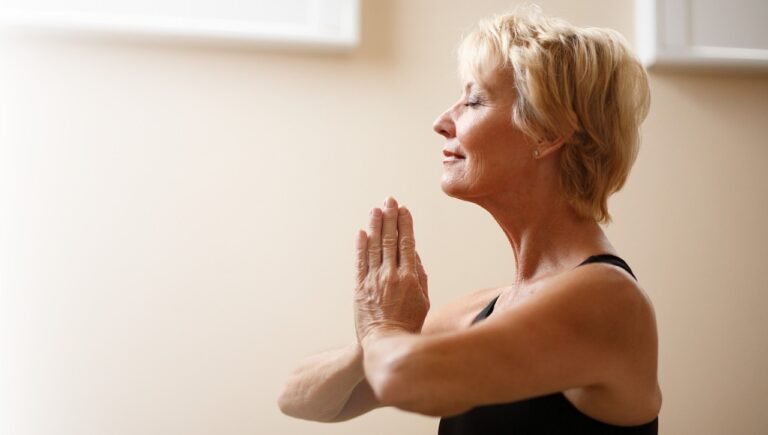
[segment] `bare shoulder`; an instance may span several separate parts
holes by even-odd
[[[644,345],[656,347],[657,336],[655,311],[651,300],[647,293],[629,273],[615,266],[603,263],[595,263],[582,266],[562,275],[557,285],[563,289],[564,296],[571,303],[588,305],[600,310],[603,315],[627,328],[624,332],[630,335],[622,338],[633,338],[626,343],[633,346]]]
[[[553,285],[561,294],[563,301],[582,314],[587,313],[599,321],[587,323],[610,329],[615,358],[611,369],[605,371],[606,379],[602,385],[583,388],[576,388],[564,392],[565,396],[580,410],[596,419],[619,424],[639,424],[653,419],[659,413],[662,398],[657,376],[658,352],[658,341],[655,311],[649,296],[636,280],[624,270],[608,264],[596,263],[579,267],[560,276]]]
[[[431,309],[426,318],[422,330],[422,334],[431,334],[454,331],[468,327],[478,312],[482,310],[487,304],[501,292],[500,288],[493,287],[489,288],[484,288],[472,291],[450,302],[439,307],[435,307]]]
[[[559,275],[552,280],[552,287],[562,290],[564,296],[575,299],[570,302],[581,302],[586,303],[599,301],[602,307],[611,308],[610,313],[616,314],[620,318],[633,313],[655,323],[655,312],[651,301],[647,293],[631,275],[622,269],[612,265],[603,263],[593,263],[576,268],[566,273]]]

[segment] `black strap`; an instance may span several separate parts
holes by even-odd
[[[624,260],[617,256],[610,254],[601,254],[597,255],[591,256],[584,261],[579,266],[592,263],[608,263],[620,267],[629,273],[633,278],[637,279],[629,266]]]
[[[597,255],[591,256],[577,266],[578,267],[586,264],[597,263],[608,263],[620,267],[629,273],[633,278],[637,279],[628,264],[624,260],[617,256],[610,254],[599,254]],[[476,323],[481,320],[487,318],[494,311],[495,305],[500,295],[494,298],[474,319],[471,324]]]
[[[473,319],[472,324],[477,323],[477,322],[486,318],[494,311],[495,305],[495,304],[500,296],[501,295],[497,296]]]

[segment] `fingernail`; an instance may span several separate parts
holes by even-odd
[[[385,204],[387,208],[394,208],[395,206],[395,202],[394,198],[390,197],[387,197],[386,201],[385,199]]]

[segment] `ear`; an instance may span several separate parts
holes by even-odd
[[[542,142],[538,147],[539,152],[538,154],[538,158],[542,158],[554,152],[562,147],[565,143],[565,139],[559,139],[549,142]]]
[[[551,141],[544,140],[539,142],[537,147],[538,151],[536,158],[542,158],[560,149],[573,134],[571,131],[570,133],[562,136]]]

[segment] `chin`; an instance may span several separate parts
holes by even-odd
[[[457,180],[444,177],[441,181],[441,189],[447,196],[459,199],[465,200],[471,196],[469,190],[465,184],[460,182]]]
[[[478,204],[498,192],[498,183],[488,179],[478,179],[474,177],[458,176],[448,173],[444,173],[441,179],[440,188],[447,196],[466,201]]]

